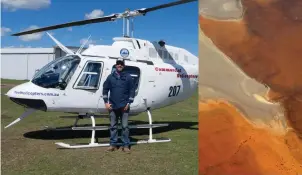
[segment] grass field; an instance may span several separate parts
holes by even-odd
[[[4,129],[6,125],[14,120],[24,112],[24,108],[15,104],[3,95],[1,98],[1,127],[2,131],[1,136],[1,166],[3,175],[54,175],[58,174],[63,175],[83,174],[88,175],[105,174],[103,175],[120,174],[128,174],[135,175],[150,174],[154,175],[161,174],[186,175],[198,174],[198,142],[197,138],[198,130],[198,97],[197,92],[195,96],[185,101],[159,110],[152,111],[152,114],[154,123],[170,123],[170,127],[158,128],[154,129],[154,137],[167,137],[173,140],[167,143],[144,144],[132,146],[132,150],[131,154],[126,154],[120,151],[109,153],[105,152],[105,147],[82,149],[60,149],[54,144],[55,142],[76,143],[89,143],[90,139],[91,133],[86,131],[47,131],[43,130],[43,126],[69,126],[74,123],[74,119],[63,116],[73,116],[69,114],[50,112],[49,113],[41,112],[34,113],[10,128]],[[132,139],[140,139],[148,137],[148,129],[143,129],[139,130],[130,130]],[[147,114],[143,113],[130,119],[132,123],[147,123]],[[96,131],[96,137],[101,141],[109,141],[109,131]],[[96,119],[97,124],[108,124],[109,119]],[[2,80],[2,84],[20,83],[23,81],[16,81]],[[79,124],[91,124],[89,119],[80,120]],[[5,93],[9,88],[1,88],[1,93]]]

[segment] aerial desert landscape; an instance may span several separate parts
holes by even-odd
[[[199,0],[199,67],[200,71],[199,84],[199,174],[204,175],[292,175],[302,174],[302,1],[296,0]]]

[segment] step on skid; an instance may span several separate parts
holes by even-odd
[[[95,120],[93,115],[90,116],[92,122],[92,126],[86,127],[77,127],[76,125],[78,121],[78,117],[76,120],[74,127],[68,129],[77,130],[91,130],[92,132],[91,139],[89,144],[76,144],[72,145],[61,142],[54,143],[62,148],[72,149],[79,148],[85,148],[102,147],[106,147],[111,145],[108,143],[99,143],[95,142],[95,131],[98,130],[108,130],[111,128],[108,126],[96,126],[95,124]],[[165,138],[153,139],[153,134],[152,129],[155,128],[168,126],[168,124],[152,124],[152,116],[149,110],[147,110],[148,118],[149,120],[149,124],[131,125],[130,124],[129,128],[136,129],[149,128],[149,138],[147,139],[139,140],[134,142],[130,142],[130,145],[142,144],[147,143],[160,143],[169,142],[172,140],[168,138]],[[67,129],[59,129],[58,127],[58,130],[65,130]],[[117,145],[122,145],[122,143],[118,143]],[[57,130],[55,127],[54,130]],[[119,129],[121,128],[119,125]]]

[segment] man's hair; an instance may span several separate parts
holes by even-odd
[[[123,64],[121,65],[125,65],[125,64],[124,60],[119,58],[118,60],[117,58],[116,64],[121,63]]]

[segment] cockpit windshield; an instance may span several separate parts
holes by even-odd
[[[70,56],[66,56],[59,58],[56,59],[49,63],[45,66],[38,72],[37,72],[32,80],[32,83],[45,88],[54,88],[65,89],[72,76],[74,73],[80,62],[80,58],[77,56],[74,55]]]

